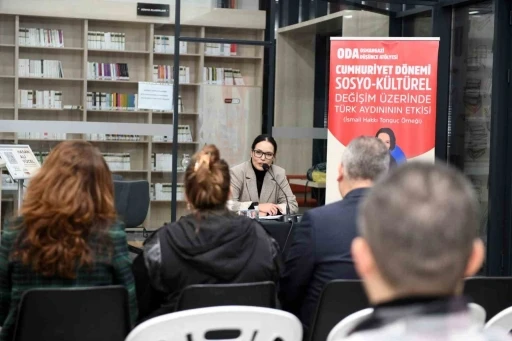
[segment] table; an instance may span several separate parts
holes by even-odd
[[[325,193],[326,183],[324,182],[318,182],[310,181],[306,179],[290,179],[288,183],[292,184],[306,187],[306,191],[308,187],[317,189],[318,190],[317,195],[318,195],[317,202],[317,206],[321,206],[325,204]],[[307,196],[307,190],[305,195]]]
[[[315,188],[320,189],[325,189],[326,187],[326,183],[324,182],[318,182],[310,181],[306,179],[290,179],[289,182],[291,184],[299,185],[307,187]]]
[[[283,250],[291,228],[295,228],[299,223],[295,223],[293,224],[279,221],[271,220],[261,220],[260,223],[263,227],[276,241],[278,243],[282,253],[289,248],[291,244],[291,233],[287,245],[286,243],[286,250],[284,250]],[[142,252],[143,240],[129,240],[128,243],[130,251],[138,254]]]

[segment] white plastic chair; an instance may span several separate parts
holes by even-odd
[[[290,313],[268,308],[241,306],[221,306],[189,310],[163,315],[144,322],[135,328],[128,336],[125,341],[206,341],[205,332],[220,330],[240,330],[240,336],[229,340],[238,341],[272,341],[279,337],[284,341],[302,341],[302,326],[299,320]]]
[[[486,323],[484,329],[492,328],[495,329],[499,329],[503,330],[507,333],[512,330],[512,307],[510,307],[505,309],[497,314]]]
[[[331,331],[328,336],[327,341],[331,341],[343,339],[343,338],[347,337],[350,332],[360,323],[371,315],[373,311],[373,308],[367,308],[356,312],[348,316],[343,319],[337,324],[335,326]]]
[[[481,306],[475,303],[469,303],[468,305],[469,311],[471,316],[475,323],[478,323],[479,326],[482,327],[484,326],[486,318],[486,313],[485,309]]]

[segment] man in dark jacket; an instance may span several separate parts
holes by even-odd
[[[191,284],[220,284],[277,281],[279,277],[279,247],[258,222],[226,211],[214,211],[191,214],[170,225],[165,225],[156,232],[145,242],[143,256],[135,260],[133,268],[136,282],[139,307],[139,322],[164,314],[174,312],[181,291]]]
[[[304,326],[304,335],[308,335],[311,320],[314,315],[319,297],[325,285],[330,281],[336,279],[353,279],[357,278],[351,257],[350,248],[352,241],[357,235],[356,219],[359,205],[367,190],[377,178],[387,173],[389,168],[389,152],[384,143],[377,138],[371,137],[360,137],[355,139],[348,145],[343,154],[338,176],[339,190],[343,200],[321,207],[310,210],[305,213],[301,223],[293,232],[292,243],[289,250],[285,264],[285,272],[281,281],[280,298],[283,308],[299,317]]]

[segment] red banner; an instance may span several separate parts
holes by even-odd
[[[328,172],[327,176],[328,202],[336,199],[329,200],[329,187],[336,187],[331,192],[333,197],[337,188],[334,183],[337,173],[336,169],[340,159],[335,154],[341,154],[342,150],[354,138],[362,135],[379,137],[389,146],[391,155],[398,164],[414,158],[428,158],[434,160],[436,110],[437,71],[439,39],[433,38],[332,38],[331,43],[329,95],[328,148]]]

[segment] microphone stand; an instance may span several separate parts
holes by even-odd
[[[288,198],[282,187],[280,185],[275,178],[272,171],[271,170],[270,166],[267,164],[263,164],[262,167],[265,171],[268,171],[272,178],[275,182],[280,190],[281,190],[285,197],[286,203],[286,207],[285,209],[286,211],[283,217],[283,221],[285,222],[289,222],[293,220],[290,217],[290,208]]]

